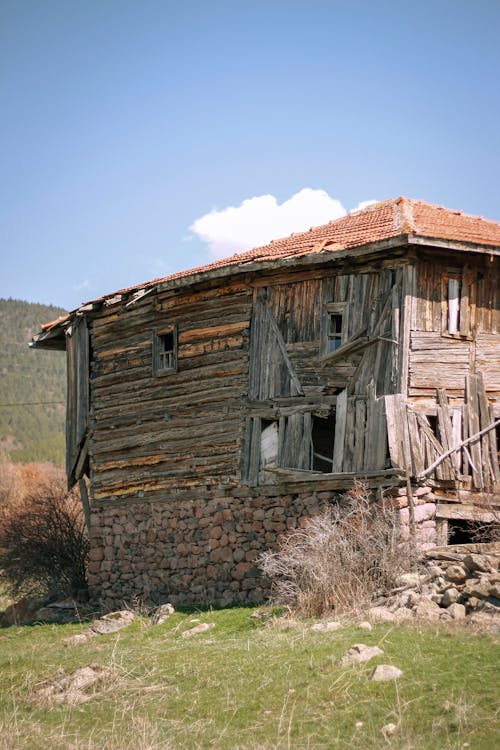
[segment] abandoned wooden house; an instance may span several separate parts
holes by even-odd
[[[328,224],[213,263],[102,297],[43,327],[33,346],[68,351],[67,470],[70,486],[79,481],[87,507],[91,535],[90,584],[108,607],[135,596],[151,601],[198,602],[257,601],[264,596],[263,582],[255,562],[259,554],[359,479],[398,506],[402,532],[423,547],[466,538],[470,522],[490,523],[500,511],[500,475],[497,454],[500,408],[500,224],[403,197],[370,206]]]

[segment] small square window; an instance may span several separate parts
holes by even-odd
[[[156,375],[168,372],[175,372],[177,369],[177,331],[175,326],[171,326],[154,334],[153,347],[153,371]]]

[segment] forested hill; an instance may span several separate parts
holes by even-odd
[[[50,461],[61,465],[64,460],[65,428],[66,361],[64,352],[35,350],[28,347],[33,334],[40,329],[40,324],[52,320],[66,312],[60,308],[10,299],[0,299],[0,453],[7,451],[12,461]]]

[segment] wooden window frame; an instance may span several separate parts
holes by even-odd
[[[324,310],[321,343],[321,354],[325,356],[335,351],[343,345],[347,341],[348,323],[348,302],[332,302],[326,304]],[[335,337],[335,339],[330,335],[332,316],[341,316],[342,320],[340,338]],[[330,350],[329,344],[330,339],[339,341],[338,346]]]
[[[170,324],[157,330],[153,333],[152,352],[153,375],[158,376],[174,373],[178,371],[178,337],[177,324]],[[172,350],[165,350],[163,341],[164,337],[172,334],[173,346]],[[162,355],[172,353],[170,358],[171,366],[162,365]]]
[[[475,320],[475,311],[476,279],[472,271],[467,268],[444,272],[441,277],[441,333],[442,337],[464,340],[472,340]],[[450,305],[450,291],[456,285],[456,295],[452,299],[456,300],[455,304]]]

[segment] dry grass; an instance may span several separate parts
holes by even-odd
[[[0,507],[0,566],[3,589],[14,596],[43,596],[51,593],[77,595],[79,591],[86,588],[86,565],[88,550],[88,538],[80,499],[77,490],[68,493],[65,480],[58,475],[46,478],[46,482],[40,484],[29,494],[24,495],[22,499]]]
[[[382,590],[393,587],[397,576],[409,565],[409,551],[399,537],[394,510],[374,502],[364,485],[359,485],[345,495],[340,503],[311,519],[305,528],[294,530],[282,543],[278,552],[265,552],[258,562],[272,584],[273,594],[277,602],[290,606],[302,616],[320,616],[334,609],[335,613],[356,611],[364,607]]]

